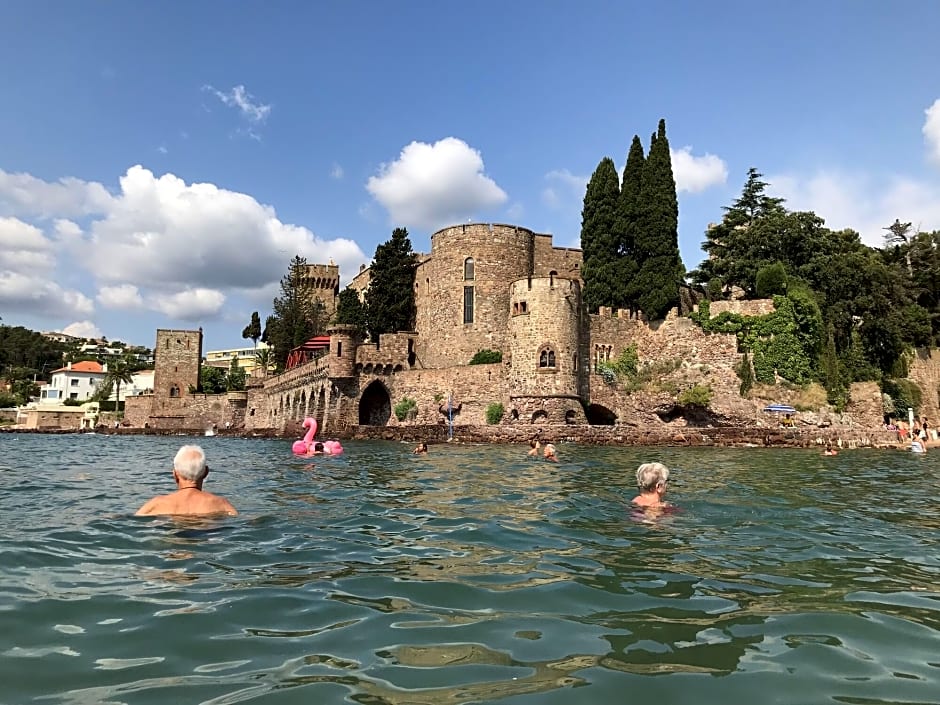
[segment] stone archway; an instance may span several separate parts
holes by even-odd
[[[604,425],[611,426],[615,424],[617,416],[613,411],[599,404],[590,404],[586,409],[587,422],[592,425]]]
[[[390,396],[386,387],[382,382],[376,380],[367,386],[360,397],[359,406],[359,425],[386,426],[391,415],[391,405]]]

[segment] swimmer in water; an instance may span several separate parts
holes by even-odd
[[[203,491],[202,487],[209,470],[203,449],[196,445],[183,445],[174,457],[173,476],[178,488],[176,492],[156,497],[147,502],[137,511],[136,515],[200,515],[221,514],[236,515],[237,511],[225,498]]]
[[[419,442],[415,448],[412,454],[425,454],[428,452],[427,443],[425,442]]]
[[[538,457],[541,447],[539,442],[536,438],[529,441],[530,449],[527,453],[527,456],[534,457]]]
[[[655,462],[641,464],[636,471],[636,477],[639,494],[632,501],[633,505],[639,507],[664,507],[669,505],[663,499],[667,489],[669,470],[664,464]]]

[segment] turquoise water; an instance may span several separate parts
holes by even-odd
[[[212,468],[206,488],[229,497],[241,512],[238,517],[204,521],[130,516],[148,497],[171,490],[170,459],[185,438],[4,434],[0,439],[0,692],[1,703],[323,703],[408,704],[496,702],[509,704],[654,702],[661,703],[940,703],[940,452],[923,456],[887,451],[845,451],[835,458],[804,450],[559,447],[560,464],[528,460],[522,447],[435,445],[427,457],[412,457],[410,443],[350,443],[344,456],[310,462],[290,456],[290,441],[201,438]],[[639,520],[629,509],[635,467],[646,460],[661,460],[674,469],[669,491],[680,512]]]

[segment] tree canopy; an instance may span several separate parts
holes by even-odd
[[[290,263],[288,273],[281,279],[280,286],[281,293],[273,302],[273,314],[266,319],[266,325],[261,337],[272,348],[272,352],[277,369],[284,369],[290,351],[314,336],[323,333],[328,322],[322,302],[314,296],[315,291],[306,276],[307,260],[299,256],[295,256]]]
[[[399,331],[409,331],[414,329],[416,312],[414,285],[417,258],[405,228],[395,228],[390,239],[377,246],[370,272],[370,284],[365,296],[366,321],[370,337],[378,343],[380,334]]]

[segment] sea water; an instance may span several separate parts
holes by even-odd
[[[4,434],[0,436],[0,703],[419,703],[903,703],[940,703],[940,453],[853,450],[829,458],[810,450],[585,447],[560,444],[558,464],[526,458],[527,446],[432,445],[427,456],[413,456],[411,443],[349,443],[342,457],[294,458],[288,440]],[[192,441],[206,448],[211,470],[205,488],[230,498],[241,514],[212,520],[133,517],[147,498],[173,489],[170,467],[176,448]],[[630,509],[638,463],[656,460],[672,467],[668,495],[679,511],[658,516],[637,514]]]

